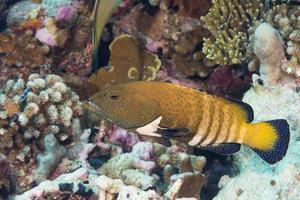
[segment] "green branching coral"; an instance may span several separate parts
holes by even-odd
[[[222,65],[227,64],[236,64],[241,63],[244,58],[245,46],[248,36],[246,30],[253,22],[257,20],[262,12],[263,8],[263,4],[258,0],[213,0],[213,5],[208,14],[200,19],[204,22],[206,27],[211,33],[214,36],[210,38],[205,38],[203,46],[203,51],[209,59],[211,59],[217,63]]]

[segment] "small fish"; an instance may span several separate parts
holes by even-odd
[[[91,96],[90,101],[95,105],[96,111],[100,111],[104,118],[126,129],[133,130],[137,133],[149,137],[170,140],[170,139],[185,143],[191,146],[206,149],[221,154],[231,154],[239,151],[241,144],[247,145],[255,151],[262,159],[271,164],[275,163],[283,158],[287,151],[289,140],[289,126],[286,120],[280,119],[257,123],[250,123],[253,119],[253,111],[250,105],[237,100],[226,99],[212,95],[189,88],[168,83],[152,81],[138,81],[111,86]]]

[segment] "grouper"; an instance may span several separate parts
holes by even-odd
[[[271,164],[275,163],[283,158],[287,150],[290,136],[288,122],[284,119],[277,119],[263,122],[253,123],[253,111],[250,105],[238,100],[227,99],[212,95],[186,87],[168,83],[153,81],[137,81],[135,82],[125,83],[108,87],[90,97],[90,101],[98,112],[106,119],[119,126],[145,136],[166,140],[176,140],[190,146],[209,150],[221,154],[231,154],[240,150],[241,144],[246,145],[255,151],[262,159]]]

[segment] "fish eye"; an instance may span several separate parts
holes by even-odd
[[[115,94],[114,94],[110,96],[110,99],[113,100],[118,100],[119,99],[119,95]]]

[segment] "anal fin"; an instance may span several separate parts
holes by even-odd
[[[205,146],[198,146],[198,148],[205,150],[206,150],[222,155],[229,155],[238,152],[240,149],[241,144],[233,143],[222,143],[220,144],[213,144]]]

